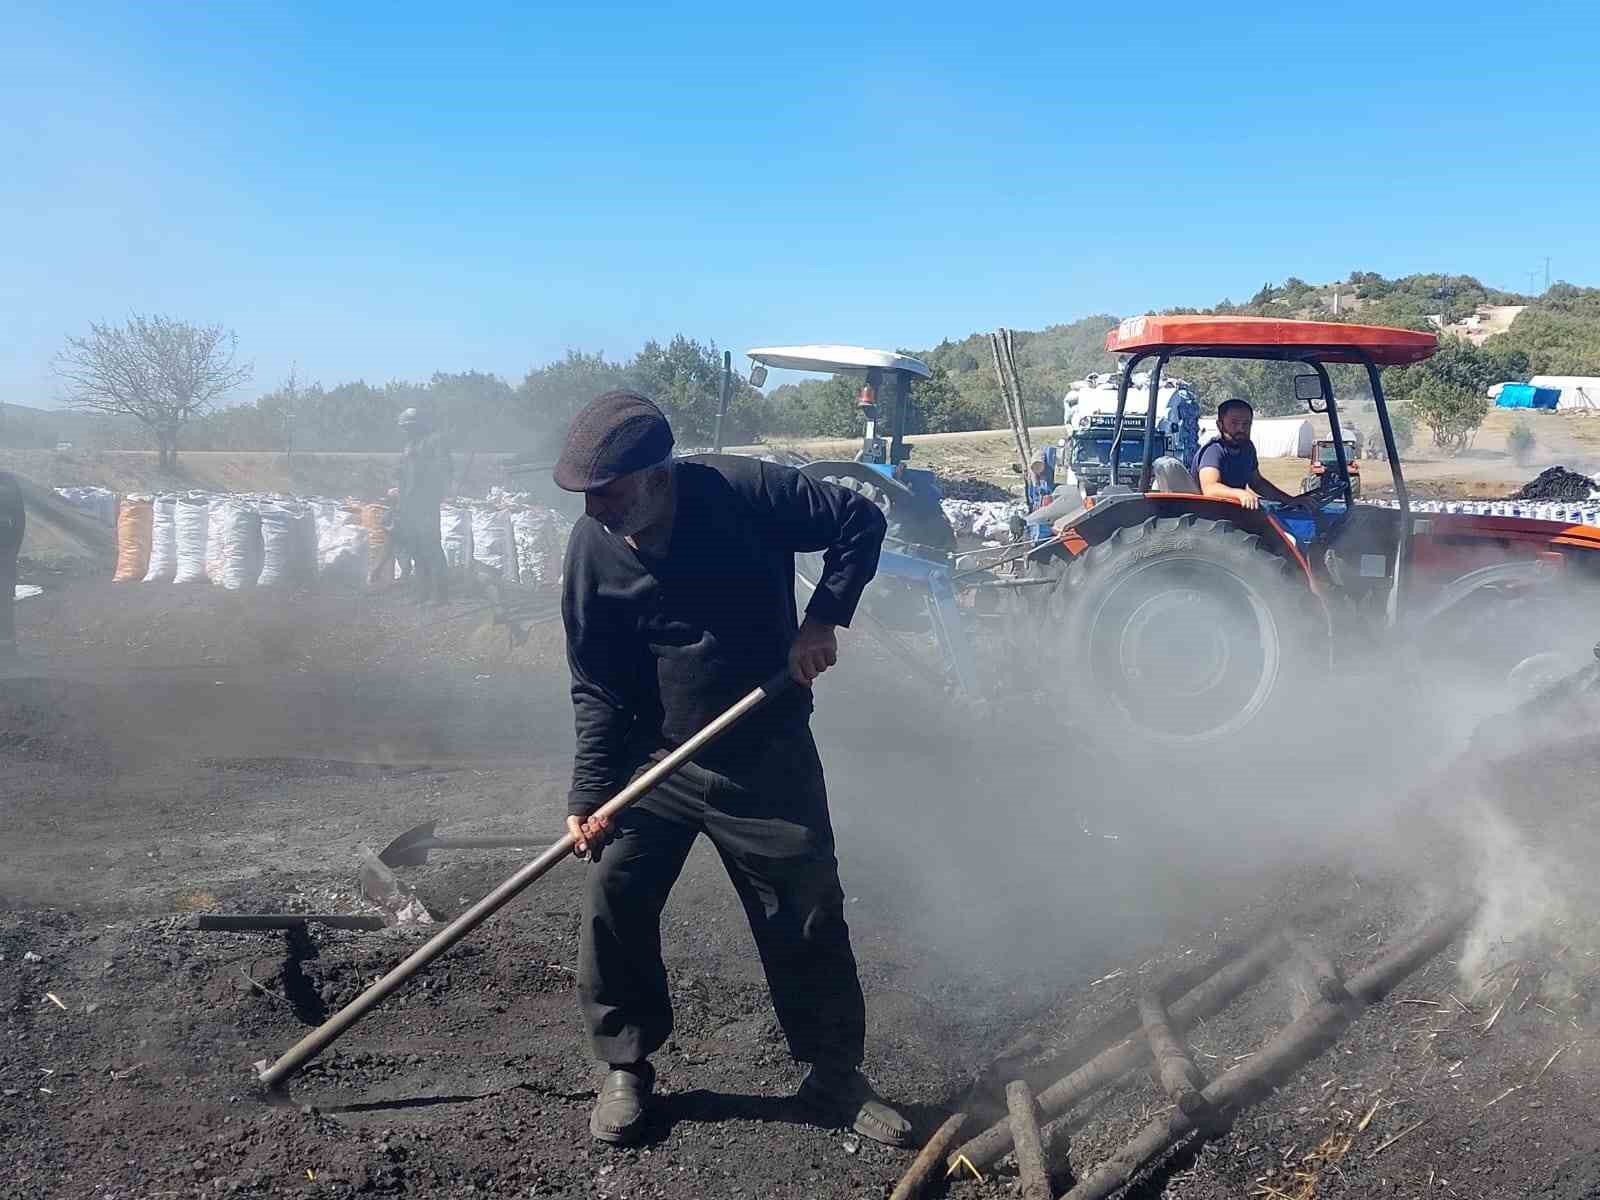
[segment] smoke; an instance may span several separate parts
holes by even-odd
[[[1467,802],[1461,813],[1461,831],[1483,904],[1466,936],[1458,967],[1461,984],[1471,994],[1485,984],[1487,976],[1510,960],[1527,956],[1562,923],[1573,917],[1570,867],[1547,850],[1532,845],[1527,834],[1480,797]]]

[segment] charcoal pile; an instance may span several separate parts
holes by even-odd
[[[1512,500],[1553,500],[1580,501],[1589,499],[1596,489],[1595,480],[1560,466],[1553,466],[1540,473],[1537,477],[1506,498]]]
[[[1016,495],[999,486],[984,480],[973,478],[952,479],[941,477],[938,482],[944,499],[978,502],[991,502],[1016,500]]]

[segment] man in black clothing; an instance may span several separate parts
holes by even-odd
[[[14,621],[14,601],[18,572],[18,557],[25,530],[25,511],[21,491],[14,476],[0,471],[0,664],[15,661],[17,657]]]
[[[579,854],[591,860],[581,931],[579,992],[595,1055],[609,1066],[590,1125],[595,1138],[620,1145],[638,1137],[654,1077],[648,1058],[671,1034],[672,1012],[660,946],[660,914],[697,835],[704,832],[716,847],[748,915],[778,1017],[795,1058],[813,1066],[797,1098],[814,1116],[895,1146],[907,1142],[910,1125],[877,1098],[861,1074],[866,1012],[850,942],[820,761],[810,732],[811,682],[838,659],[834,627],[848,624],[877,563],[886,521],[870,500],[784,467],[730,455],[672,461],[672,434],[660,410],[643,396],[619,391],[599,397],[576,417],[554,475],[559,487],[585,493],[586,511],[570,535],[562,596],[578,738],[568,821]],[[798,685],[768,703],[611,823],[591,815],[629,781],[762,681],[786,667]],[[796,551],[823,551],[822,577],[802,623],[796,621],[793,559]]]
[[[399,424],[405,439],[393,524],[396,555],[411,559],[420,590],[419,600],[424,604],[448,602],[448,575],[441,542],[440,506],[450,487],[452,472],[451,456],[440,434],[431,431],[427,417],[411,407],[400,414]]]

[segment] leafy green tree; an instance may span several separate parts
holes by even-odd
[[[625,369],[630,385],[657,402],[670,416],[678,442],[685,446],[711,445],[720,403],[723,371],[721,354],[714,342],[704,344],[678,333],[665,346],[653,340],[647,343]],[[759,393],[736,371],[724,433],[724,444],[754,441],[763,433],[762,423],[764,408]]]
[[[1437,375],[1426,378],[1410,395],[1409,405],[1416,418],[1430,430],[1434,445],[1450,453],[1458,453],[1469,445],[1487,415],[1488,401],[1483,394],[1453,382],[1444,376]]]
[[[579,410],[596,396],[624,385],[627,373],[622,365],[608,360],[602,351],[590,353],[569,349],[563,359],[529,371],[515,391],[515,402],[536,439],[545,443],[558,442]]]

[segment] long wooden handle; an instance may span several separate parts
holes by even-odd
[[[264,1058],[253,1065],[261,1083],[270,1088],[280,1085],[372,1010],[418,971],[440,956],[573,852],[574,840],[569,832],[432,936],[425,943],[322,1024],[299,1041],[269,1066]],[[717,717],[599,808],[594,815],[610,818],[627,808],[769,699],[792,685],[787,669],[773,676]]]

